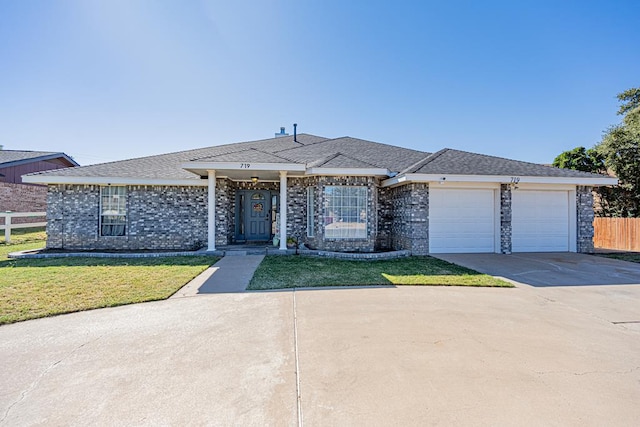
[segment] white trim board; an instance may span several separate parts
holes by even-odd
[[[188,162],[180,165],[181,168],[191,171],[202,170],[214,170],[219,171],[228,170],[251,171],[295,171],[304,172],[306,168],[305,164],[289,163],[270,163],[248,162]]]
[[[607,177],[604,176],[600,177],[548,177],[526,176],[477,175],[461,175],[439,174],[403,174],[383,181],[382,186],[387,187],[405,184],[413,182],[442,182],[445,187],[448,183],[455,182],[486,182],[510,184],[512,181],[518,185],[523,184],[566,184],[592,186],[609,185],[614,185],[618,184],[617,178]]]
[[[69,176],[51,176],[29,175],[23,175],[22,179],[24,183],[45,184],[66,184],[89,185],[148,185],[155,186],[159,185],[174,186],[208,186],[207,181],[198,179],[162,179],[140,178],[112,177],[91,177]]]

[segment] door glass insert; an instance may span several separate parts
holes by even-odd
[[[253,193],[251,197],[252,200],[264,200],[265,198],[265,196],[261,193]]]

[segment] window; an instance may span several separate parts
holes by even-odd
[[[324,218],[325,238],[332,239],[359,238],[367,238],[367,187],[341,186],[329,186],[324,188]]]
[[[278,208],[277,210],[278,196],[276,195],[271,195],[271,234],[274,235],[278,235],[279,233],[279,226],[278,228],[279,221]]]
[[[308,187],[307,190],[307,237],[314,237],[315,233],[314,221],[315,215],[315,200],[314,187]]]
[[[101,187],[101,197],[100,236],[124,236],[126,225],[126,188],[121,186]]]

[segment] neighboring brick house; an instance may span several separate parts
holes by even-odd
[[[47,187],[40,185],[23,183],[21,176],[29,173],[78,166],[76,162],[64,153],[16,150],[5,150],[0,147],[0,212],[10,211],[17,212],[38,212],[46,210]],[[14,222],[21,222],[21,219],[15,219]],[[3,224],[4,219],[0,219]],[[29,222],[33,220],[25,220]]]
[[[306,134],[216,146],[96,165],[26,175],[25,182],[48,184],[48,248],[79,249],[200,249],[249,242],[275,242],[285,250],[287,237],[294,237],[311,249],[363,252],[406,249],[415,254],[458,252],[592,251],[593,226],[592,186],[616,184],[614,178],[449,149],[430,153],[348,137],[332,139]]]

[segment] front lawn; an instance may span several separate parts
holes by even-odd
[[[44,227],[34,227],[32,228],[13,229],[11,232],[11,243],[12,245],[38,241],[42,242],[43,247],[46,240],[46,233]],[[6,244],[5,237],[5,230],[0,230],[0,245]]]
[[[185,284],[219,259],[207,256],[143,258],[128,259],[79,257],[69,258],[21,259],[9,259],[5,256],[10,252],[43,247],[43,241],[19,245],[0,245],[0,324],[84,310],[164,299],[168,298]]]
[[[431,257],[415,257],[376,261],[360,261],[298,256],[267,256],[258,268],[251,281],[248,289],[255,290],[277,289],[298,287],[372,285],[425,285],[514,287],[510,283]]]

